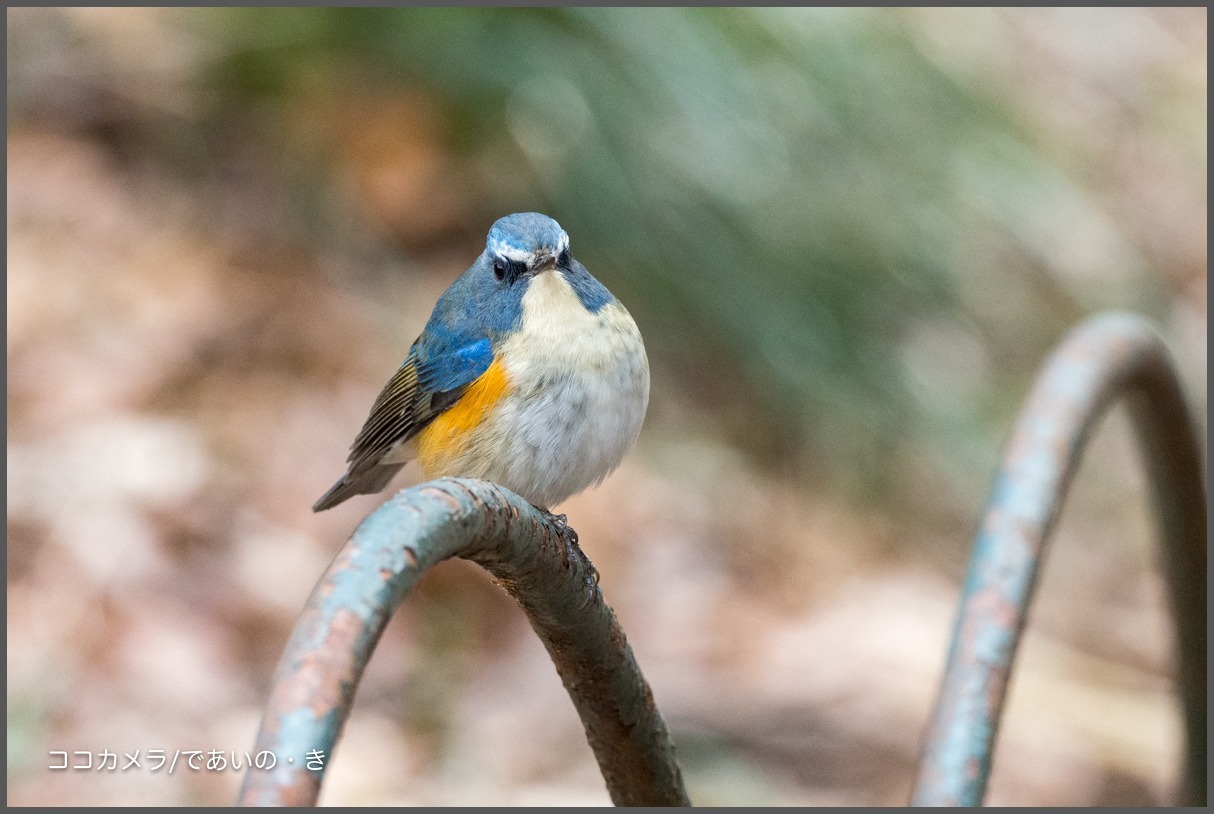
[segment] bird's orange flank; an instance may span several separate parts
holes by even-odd
[[[499,359],[495,359],[488,369],[468,387],[464,393],[452,406],[442,413],[417,435],[417,460],[428,477],[440,477],[447,462],[460,456],[474,435],[473,431],[488,417],[496,405],[507,393],[509,382],[504,366]]]

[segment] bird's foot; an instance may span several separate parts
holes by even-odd
[[[542,509],[546,519],[550,521],[555,528],[564,546],[564,560],[568,565],[576,561],[581,563],[585,577],[588,600],[593,597],[596,587],[599,582],[599,575],[593,564],[580,548],[578,534],[568,523],[566,515],[556,515],[546,509]]]

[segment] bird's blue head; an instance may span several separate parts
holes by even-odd
[[[497,220],[488,233],[486,244],[486,255],[491,262],[499,279],[537,273],[552,268],[569,266],[569,237],[556,221],[540,213],[515,213]]]
[[[423,348],[459,346],[485,336],[501,338],[520,328],[523,311],[523,299],[536,281],[543,279],[550,285],[569,286],[587,312],[596,313],[615,299],[610,292],[570,255],[568,235],[554,219],[538,213],[516,213],[497,220],[489,231],[484,252],[441,296],[423,334]]]

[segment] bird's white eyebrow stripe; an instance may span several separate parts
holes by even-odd
[[[531,259],[532,253],[526,251],[504,242],[496,240],[491,240],[488,245],[489,251],[494,254],[513,262],[524,263]],[[568,250],[570,241],[567,233],[562,230],[558,238],[556,249],[557,255]]]
[[[491,252],[513,262],[520,263],[524,263],[531,257],[530,253],[509,245],[494,241],[489,247]]]

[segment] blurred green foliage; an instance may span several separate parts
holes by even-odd
[[[575,254],[628,305],[643,329],[658,376],[678,380],[731,440],[776,465],[807,461],[871,493],[926,446],[959,472],[958,484],[986,477],[998,451],[991,432],[1005,427],[1034,369],[1065,328],[1096,306],[1157,306],[1151,282],[1092,286],[1078,294],[1056,276],[1048,245],[1101,218],[1094,196],[1059,166],[1003,96],[931,57],[908,10],[766,9],[239,9],[181,12],[207,48],[194,83],[209,150],[219,156],[251,133],[268,142],[284,178],[305,173],[300,210],[321,221],[332,216],[315,203],[338,143],[321,150],[298,128],[323,130],[334,109],[316,101],[348,96],[425,101],[440,112],[445,147],[465,171],[447,181],[467,187],[464,240],[471,255],[491,220],[510,211],[541,210],[556,217],[573,237]],[[1129,248],[1118,256],[1135,269],[1142,261]],[[1075,228],[1052,219],[1059,210],[1074,217]],[[1127,247],[1114,228],[1106,242]]]
[[[311,78],[333,66],[384,88],[419,83],[438,95],[455,120],[453,150],[509,157],[486,171],[482,221],[533,205],[557,216],[576,239],[578,255],[623,297],[642,324],[653,352],[719,406],[739,414],[735,438],[770,451],[798,437],[837,447],[826,457],[875,459],[905,428],[908,401],[896,351],[906,324],[950,305],[951,281],[939,258],[948,254],[949,233],[963,228],[939,159],[1003,123],[917,56],[896,29],[830,12],[758,13],[729,10],[364,10],[310,9],[231,12],[227,25],[243,34],[244,45],[219,65],[214,84],[250,95],[304,93]]]

